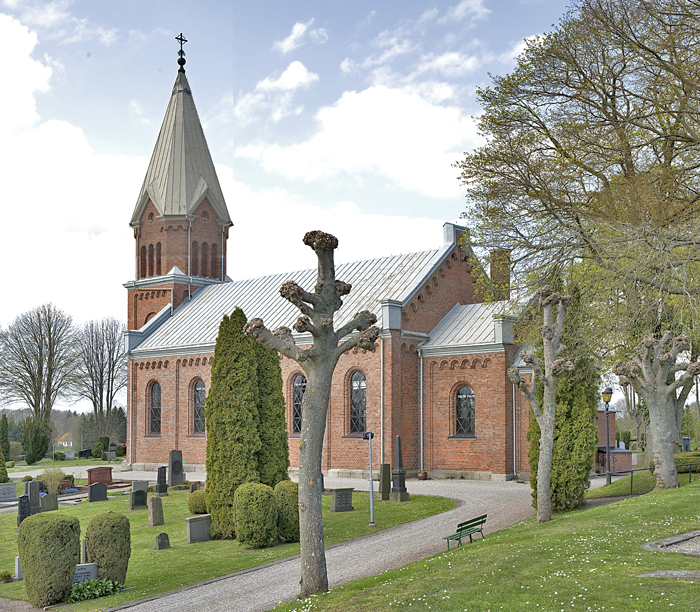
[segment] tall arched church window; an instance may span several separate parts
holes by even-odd
[[[219,261],[220,256],[218,250],[218,244],[212,244],[211,249],[211,278],[220,278]]]
[[[295,377],[292,386],[292,433],[301,433],[302,417],[302,403],[303,397],[306,387],[306,380],[305,376],[300,374]]]
[[[361,371],[357,371],[352,375],[350,385],[350,433],[361,433],[366,431],[366,377]]]
[[[191,276],[199,276],[199,247],[198,242],[192,242],[191,253]]]
[[[156,245],[156,255],[155,253],[156,268],[155,272],[156,276],[160,276],[161,274],[161,244],[159,241]]]
[[[204,416],[205,400],[205,383],[200,379],[194,384],[193,411],[193,418],[194,416],[193,429],[194,433],[205,433],[205,420]]]
[[[150,411],[149,413],[150,421],[149,434],[161,434],[161,385],[155,381],[150,388]]]
[[[455,399],[455,435],[470,436],[475,435],[475,397],[472,389],[467,386],[463,386],[458,389]]]
[[[150,244],[148,247],[148,276],[151,277],[154,275],[154,245]]]
[[[140,251],[140,278],[145,278],[147,275],[147,249],[145,245],[142,245]]]
[[[204,242],[201,246],[201,277],[209,277],[209,247],[208,243]]]

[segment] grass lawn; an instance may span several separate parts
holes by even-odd
[[[608,497],[614,497],[630,495],[630,476],[626,476],[608,485],[591,490],[586,493],[586,499],[594,499]],[[634,473],[632,484],[632,495],[642,495],[650,492],[656,487],[656,478],[647,470]],[[689,476],[687,472],[678,474],[679,483],[682,488],[689,484]],[[696,482],[700,477],[698,473],[692,473],[692,483]]]
[[[172,492],[162,499],[166,525],[148,527],[148,510],[128,512],[128,496],[110,497],[108,501],[89,504],[85,502],[76,507],[59,508],[58,512],[79,517],[83,538],[91,517],[107,510],[124,513],[131,522],[132,551],[127,578],[126,587],[136,587],[116,595],[62,607],[67,612],[92,610],[112,607],[131,600],[140,599],[272,561],[299,553],[299,544],[287,544],[260,550],[251,550],[241,547],[237,541],[213,541],[187,545],[184,517],[191,516],[187,508],[188,492]],[[329,545],[372,533],[403,523],[449,510],[457,504],[451,499],[412,495],[410,503],[398,504],[387,501],[375,501],[375,527],[369,527],[369,493],[355,492],[353,498],[354,512],[330,513],[332,497],[323,497],[325,544]],[[17,554],[16,513],[0,515],[0,569],[14,573],[14,558]],[[0,584],[0,597],[26,599],[24,582]],[[154,551],[157,533],[168,532],[171,550]]]
[[[121,465],[123,458],[119,456],[116,460],[106,461],[91,459],[78,459],[58,461],[53,462],[52,459],[44,458],[34,464],[28,465],[24,461],[16,462],[14,468],[7,468],[8,474],[20,471],[22,472],[34,469],[44,469],[48,467],[57,467],[63,469],[85,466],[94,467],[105,465]]]
[[[329,593],[279,607],[277,611],[309,611],[429,610],[452,612],[523,611],[617,611],[700,610],[699,586],[688,581],[665,578],[638,578],[638,574],[659,570],[700,570],[700,560],[675,553],[648,552],[641,549],[643,543],[700,528],[700,483],[693,482],[690,486],[657,492],[604,506],[556,514],[552,521],[538,526],[533,518],[448,552],[336,588]]]

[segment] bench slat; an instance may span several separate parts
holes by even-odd
[[[441,538],[447,540],[448,550],[450,549],[450,540],[458,540],[458,546],[462,546],[462,538],[468,535],[471,543],[473,541],[472,534],[481,533],[482,539],[484,538],[483,527],[486,521],[487,515],[483,515],[457,525],[456,533]]]

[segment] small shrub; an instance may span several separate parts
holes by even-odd
[[[10,572],[6,570],[2,570],[4,571],[0,571],[0,583],[7,583],[12,582],[12,576]]]
[[[98,578],[115,581],[124,584],[126,577],[131,550],[130,525],[128,518],[122,514],[110,512],[94,516],[88,526],[86,533],[87,554],[89,561],[98,564]]]
[[[55,512],[34,514],[22,522],[19,529],[18,540],[19,555],[28,601],[37,608],[55,604],[63,601],[70,591],[79,557],[80,524],[78,518]]]
[[[104,446],[99,442],[96,443],[92,445],[92,454],[93,458],[98,459],[100,459],[102,455],[104,448]]]
[[[188,481],[184,482],[184,483],[170,487],[168,487],[168,491],[176,491],[189,490],[191,485],[192,484]]]
[[[63,474],[63,480],[70,480],[72,485],[74,486],[75,484],[75,478],[73,474]]]
[[[54,451],[53,456],[53,460],[56,461],[63,461],[67,458],[66,457],[65,453],[61,451]]]
[[[5,463],[5,467],[9,469],[9,468],[13,468],[15,465],[15,461],[6,461]]]
[[[207,512],[205,497],[204,491],[200,490],[196,490],[189,495],[188,500],[188,508],[191,513],[196,514],[206,514]]]
[[[21,443],[17,441],[11,441],[10,444],[10,454],[9,458],[15,462],[19,461],[24,452]]]
[[[236,536],[241,544],[254,548],[261,548],[272,545],[277,538],[277,509],[273,489],[267,485],[260,483],[248,482],[239,486],[234,495],[233,511],[235,522]]]
[[[116,581],[100,579],[93,579],[77,583],[72,586],[68,600],[68,603],[74,603],[97,598],[113,594],[119,591],[124,586]]]
[[[116,448],[116,456],[119,457],[124,457],[125,455],[125,450],[124,446],[120,445],[119,444]]]
[[[281,542],[300,542],[299,519],[298,494],[298,484],[291,481],[281,481],[275,486],[274,491],[278,515],[278,537]]]
[[[8,476],[4,456],[1,449],[0,451],[0,483],[5,483],[10,481],[10,478]]]
[[[38,476],[38,478],[45,486],[48,494],[55,495],[59,494],[59,488],[61,481],[65,479],[64,475],[59,467],[48,467],[43,473]]]
[[[688,473],[690,468],[688,464],[694,464],[692,463],[700,464],[700,452],[689,452],[685,453],[679,453],[674,455],[674,460],[678,473]],[[700,465],[693,465],[691,470],[695,473],[700,472]]]
[[[103,451],[101,455],[101,459],[102,461],[106,461],[108,460],[108,456],[106,452]]]
[[[109,436],[103,435],[102,436],[98,436],[98,443],[102,444],[103,450],[105,451],[109,451],[110,447],[110,440]]]
[[[34,480],[32,479],[34,478],[30,475],[25,475],[22,480],[26,482]]]

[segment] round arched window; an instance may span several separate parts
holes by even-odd
[[[294,379],[292,393],[292,433],[301,433],[302,417],[302,405],[303,397],[306,387],[306,379],[304,375],[299,374]]]
[[[193,411],[193,419],[194,417],[193,429],[194,433],[205,433],[205,420],[204,416],[205,400],[205,383],[200,379],[194,384]]]
[[[475,399],[473,391],[469,386],[463,386],[458,389],[455,400],[455,435],[475,435]]]
[[[362,433],[366,431],[366,377],[361,371],[357,371],[352,375],[350,385],[350,397],[351,401],[350,412],[350,433]]]

